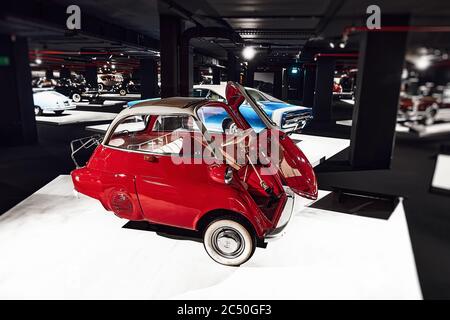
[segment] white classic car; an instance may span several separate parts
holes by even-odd
[[[57,115],[61,115],[65,110],[75,109],[76,107],[74,103],[67,97],[55,91],[51,90],[45,91],[37,91],[33,93],[35,115],[38,116],[42,115],[45,112],[53,112]]]

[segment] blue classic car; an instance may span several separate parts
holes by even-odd
[[[288,132],[303,128],[307,122],[312,118],[312,109],[306,107],[293,105],[275,98],[261,91],[251,88],[245,88],[247,92],[262,108],[277,126],[283,131]],[[218,85],[195,85],[193,89],[193,96],[226,102],[225,93],[226,83]],[[211,114],[205,115],[204,123],[208,129],[212,131],[233,130],[234,124],[225,112],[216,112]],[[244,102],[240,107],[240,111],[242,115],[248,122],[256,132],[263,131],[264,125],[258,116],[248,103]],[[139,102],[148,100],[129,101],[128,106],[130,107]]]

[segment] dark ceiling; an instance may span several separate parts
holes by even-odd
[[[185,28],[196,26],[229,28],[237,32],[246,43],[254,46],[269,58],[281,56],[293,60],[307,43],[319,38],[328,41],[340,41],[345,28],[351,26],[363,26],[367,16],[366,9],[374,0],[204,0],[138,0],[134,1],[112,0],[81,0],[35,1],[15,0],[13,4],[6,4],[6,13],[0,18],[0,30],[22,34],[30,38],[30,49],[35,50],[45,49],[74,51],[91,50],[122,52],[138,57],[155,55],[146,49],[157,49],[160,37],[159,28],[159,14],[179,15],[185,22]],[[399,1],[376,1],[384,14],[411,14],[411,25],[449,25],[450,1],[434,0],[401,0]],[[65,7],[72,4],[80,5],[82,12],[82,19],[101,21],[103,25],[100,31],[69,34],[61,28],[61,23],[67,16],[65,12],[57,11],[50,17],[39,4],[45,4],[44,8]],[[199,52],[221,59],[226,59],[227,50],[234,50],[237,56],[241,47],[224,39],[196,39],[191,43]],[[448,35],[427,37],[418,35],[411,36],[412,41],[424,45],[449,46]],[[117,37],[118,33],[124,36]],[[27,9],[32,7],[36,10]]]

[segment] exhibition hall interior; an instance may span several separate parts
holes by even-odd
[[[0,299],[128,299],[235,300],[372,299],[407,300],[450,299],[450,2],[442,0],[367,1],[363,0],[147,0],[139,1],[101,0],[17,0],[4,3],[0,15],[0,95],[1,99],[0,146]]]

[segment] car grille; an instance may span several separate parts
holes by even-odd
[[[69,106],[69,102],[68,101],[64,101],[64,105],[67,106]]]
[[[296,110],[298,111],[287,112],[282,115],[281,126],[281,128],[288,128],[297,126],[297,124],[301,124],[298,126],[300,127],[305,124],[307,120],[308,120],[312,117],[311,112],[312,111],[304,110]]]

